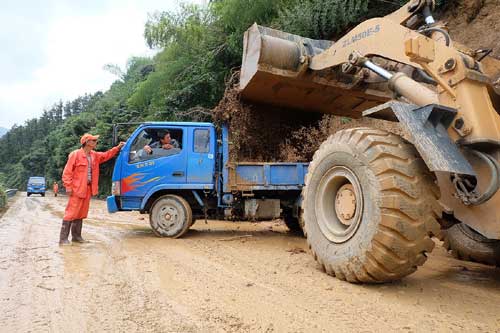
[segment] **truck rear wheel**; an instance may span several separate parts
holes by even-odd
[[[337,132],[321,145],[310,164],[303,193],[304,227],[308,243],[315,258],[326,272],[340,279],[355,283],[366,282],[377,283],[397,280],[413,272],[427,260],[426,254],[434,249],[434,243],[430,236],[439,232],[439,225],[436,220],[439,210],[437,199],[439,191],[432,176],[413,146],[398,136],[381,130],[366,128],[355,128]]]
[[[150,224],[155,234],[160,237],[178,238],[185,234],[192,224],[192,211],[188,202],[180,196],[174,195],[164,195],[154,202],[150,211]]]
[[[500,266],[500,240],[493,240],[485,237],[463,223],[458,223],[443,232],[443,245],[455,258],[463,260],[476,262],[496,266]]]
[[[290,231],[292,233],[303,236],[303,221],[302,212],[300,212],[298,217],[294,217],[291,209],[284,209],[282,218],[285,224]]]

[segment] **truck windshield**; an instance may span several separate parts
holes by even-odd
[[[129,154],[129,163],[134,163],[140,161],[148,160],[178,154],[182,151],[182,141],[183,133],[182,129],[168,128],[149,128],[142,131],[137,135],[132,143]]]
[[[41,178],[30,178],[29,181],[30,184],[39,185],[44,185],[45,183],[45,179]]]

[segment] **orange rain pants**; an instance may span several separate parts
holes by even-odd
[[[63,219],[65,221],[71,221],[79,219],[83,219],[87,217],[89,209],[89,205],[92,191],[90,183],[87,187],[86,196],[82,198],[72,193],[69,199],[68,203],[66,207],[65,212]]]

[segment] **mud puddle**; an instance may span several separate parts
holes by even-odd
[[[25,198],[20,194],[11,203],[11,207],[0,220],[0,323],[5,332],[125,331],[156,332],[295,332],[368,331],[372,332],[403,331],[414,332],[443,331],[500,331],[500,271],[494,268],[451,259],[439,245],[426,264],[415,274],[397,283],[373,286],[353,285],[333,279],[322,272],[309,253],[304,238],[288,233],[286,227],[275,221],[257,224],[216,221],[197,221],[184,239],[162,239],[155,237],[149,228],[147,216],[134,213],[107,214],[104,201],[93,201],[88,221],[83,232],[89,243],[61,248],[56,244],[66,197]]]

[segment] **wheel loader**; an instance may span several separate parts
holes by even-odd
[[[378,283],[397,280],[412,273],[425,262],[435,245],[433,237],[444,239],[444,245],[458,257],[496,265],[500,264],[500,120],[500,61],[488,55],[492,50],[472,50],[451,40],[444,26],[433,18],[434,1],[414,0],[385,17],[370,19],[358,25],[336,42],[310,39],[254,24],[244,35],[244,48],[239,87],[242,99],[303,112],[316,112],[354,118],[369,117],[398,123],[405,138],[378,128],[353,128],[339,131],[322,143],[309,165],[302,192],[300,221],[314,258],[328,274],[353,283]]]

